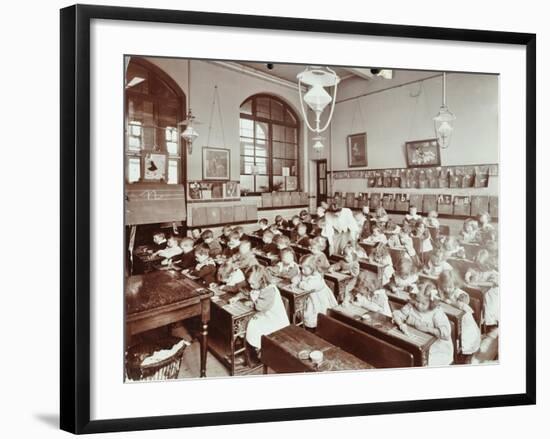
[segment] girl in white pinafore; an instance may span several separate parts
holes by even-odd
[[[250,294],[256,313],[251,319],[248,324],[246,334],[246,341],[258,351],[261,347],[261,339],[262,335],[267,335],[289,325],[290,323],[278,288],[272,283],[268,272],[266,268],[260,265],[256,265],[251,267],[247,273],[247,280],[252,290]]]
[[[465,279],[466,283],[479,286],[488,287],[483,296],[484,302],[484,306],[483,323],[488,326],[495,326],[499,324],[500,308],[499,290],[498,271],[494,269],[491,263],[489,252],[485,249],[481,249],[476,256],[475,261],[475,266],[468,269],[465,275]]]
[[[479,350],[481,341],[481,332],[473,316],[473,309],[469,306],[470,298],[469,294],[457,287],[454,273],[451,271],[445,271],[440,274],[438,281],[438,286],[444,301],[459,309],[463,310],[465,313],[462,318],[461,354],[466,355],[472,355]]]
[[[439,305],[439,298],[436,286],[430,282],[426,282],[421,284],[415,298],[401,309],[394,312],[393,317],[395,322],[401,331],[408,334],[408,325],[434,336],[438,339],[430,346],[428,361],[428,366],[439,366],[450,365],[453,361],[454,349],[451,337],[451,328],[449,320]]]
[[[338,305],[333,293],[327,285],[322,275],[318,270],[316,260],[313,255],[306,255],[300,261],[302,273],[302,279],[298,286],[303,290],[311,292],[307,298],[304,311],[304,323],[305,327],[312,329],[316,328],[317,324],[317,317],[319,313],[325,314],[328,309]]]

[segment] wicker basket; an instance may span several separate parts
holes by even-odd
[[[151,355],[156,351],[164,349],[170,349],[182,340],[175,337],[166,337],[154,342],[143,342],[129,348],[126,353],[126,373],[128,378],[135,381],[152,381],[174,379],[178,378],[182,357],[187,344],[185,344],[171,356],[161,361],[146,365],[141,364],[143,360]]]

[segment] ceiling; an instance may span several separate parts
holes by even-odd
[[[281,79],[292,82],[297,83],[297,74],[303,71],[306,66],[298,64],[273,64],[273,69],[269,69],[266,63],[240,62],[243,65]],[[334,67],[333,69],[339,77],[343,80],[355,75],[344,68]]]

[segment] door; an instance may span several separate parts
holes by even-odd
[[[317,174],[316,172],[317,178],[317,191],[316,195],[317,203],[318,207],[322,201],[327,201],[327,160],[323,159],[316,162]]]

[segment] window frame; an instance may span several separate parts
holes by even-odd
[[[268,127],[266,139],[268,190],[264,192],[254,190],[246,193],[246,196],[260,196],[265,193],[270,193],[274,191],[273,176],[273,125],[288,127],[296,130],[296,140],[295,144],[296,148],[296,173],[297,185],[295,190],[278,190],[278,192],[299,192],[301,188],[300,157],[300,119],[292,107],[283,99],[275,95],[267,93],[259,93],[250,96],[242,102],[239,108],[239,146],[240,170],[242,167],[244,157],[252,157],[241,152],[241,140],[243,138],[252,140],[254,144],[254,160],[256,156],[255,148],[257,137],[256,138],[255,122],[265,123]],[[256,110],[257,100],[263,98],[269,99],[269,111],[271,117],[271,102],[275,101],[281,104],[283,108],[283,116],[281,121],[266,117],[258,116]],[[241,119],[251,120],[254,124],[252,138],[241,135],[240,123]],[[250,101],[251,105],[251,114],[243,113],[240,109]],[[285,117],[287,110],[297,122],[287,122]],[[256,179],[257,175],[251,174],[244,174],[239,171],[239,183],[242,175],[248,175],[254,177],[254,189],[256,189]],[[284,144],[288,143],[285,138]],[[263,176],[264,174],[257,174]]]

